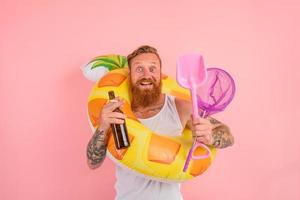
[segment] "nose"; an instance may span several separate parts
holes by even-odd
[[[151,74],[148,68],[145,68],[143,71],[143,76],[146,78],[151,77]]]

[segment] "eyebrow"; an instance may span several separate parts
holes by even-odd
[[[136,61],[138,62],[134,62],[133,64],[140,64],[142,62]],[[157,62],[153,62],[155,61],[151,62],[151,64],[157,64]]]

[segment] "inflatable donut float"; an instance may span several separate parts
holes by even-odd
[[[189,151],[192,145],[192,133],[190,129],[185,128],[180,136],[172,137],[153,132],[149,129],[140,123],[134,114],[131,109],[131,94],[128,86],[128,68],[126,62],[122,67],[119,62],[115,62],[116,67],[112,70],[106,73],[93,87],[88,99],[88,116],[91,127],[94,132],[98,125],[98,118],[103,106],[108,100],[108,91],[114,90],[116,96],[119,96],[125,100],[122,110],[127,117],[126,122],[129,138],[131,143],[129,148],[118,150],[116,148],[111,130],[109,130],[108,149],[107,154],[110,159],[118,165],[132,171],[138,175],[165,182],[182,182],[193,178],[205,172],[211,164],[215,156],[216,151],[214,147],[209,147],[211,151],[211,156],[205,159],[197,160],[192,159],[187,170],[183,173],[183,168]],[[162,92],[186,100],[190,100],[189,91],[179,86],[175,80],[167,76],[162,76]],[[194,152],[193,156],[198,156],[206,154],[206,150],[199,146]],[[98,62],[101,57],[96,58],[88,64]],[[107,63],[111,64],[114,57]],[[102,61],[102,67],[105,67]],[[109,58],[109,55],[104,58]]]

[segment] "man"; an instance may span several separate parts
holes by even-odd
[[[132,100],[131,104],[133,112],[140,122],[153,131],[159,133],[164,133],[171,136],[179,135],[186,125],[190,127],[196,140],[207,145],[211,145],[217,148],[224,148],[233,145],[233,138],[227,126],[210,117],[193,119],[191,116],[192,110],[191,102],[186,101],[161,93],[161,60],[155,48],[148,46],[141,46],[128,56],[130,87],[132,94]],[[115,186],[117,194],[116,199],[132,200],[137,199],[149,199],[153,200],[168,199],[174,200],[183,198],[180,191],[180,184],[176,183],[165,183],[140,177],[128,171],[117,166],[116,169],[116,176],[117,180]],[[124,103],[122,99],[117,98],[117,101],[107,103],[103,108],[99,118],[99,126],[95,132],[88,145],[87,150],[88,163],[91,169],[98,168],[102,163],[106,155],[107,143],[107,133],[111,123],[124,123],[125,116],[121,113],[113,112],[116,108],[121,107]]]

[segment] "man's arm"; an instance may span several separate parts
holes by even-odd
[[[195,135],[198,135],[200,141],[201,139],[204,144],[215,146],[213,147],[218,148],[225,148],[234,144],[234,140],[233,136],[230,131],[229,127],[215,119],[211,117],[206,117],[206,119],[200,119],[200,121],[201,121],[205,123],[193,124],[191,117],[192,111],[192,106],[190,102],[184,100],[178,99],[176,99],[176,107],[180,117],[183,126],[184,128],[187,124],[191,130],[196,129],[198,130],[193,131]],[[206,131],[208,130],[204,126],[210,127],[210,131]],[[199,120],[195,120],[195,121],[199,121]]]
[[[229,127],[215,119],[211,117],[207,117],[207,118],[213,126],[212,133],[211,131],[212,139],[211,145],[215,147],[216,148],[225,148],[234,144],[234,138],[230,131]]]
[[[115,112],[113,111],[117,108],[123,105],[124,101],[117,97],[114,101],[107,102],[103,107],[101,112],[100,113],[98,124],[99,125],[90,141],[89,142],[87,146],[87,161],[90,168],[93,169],[100,167],[105,158],[106,154],[108,138],[108,134],[109,130],[111,124],[120,124],[124,123],[125,116],[123,113]]]
[[[87,148],[87,158],[88,164],[91,169],[95,169],[99,167],[100,167],[104,160],[106,155],[107,145],[108,138],[106,133],[98,128],[97,128],[93,136],[89,142]]]

